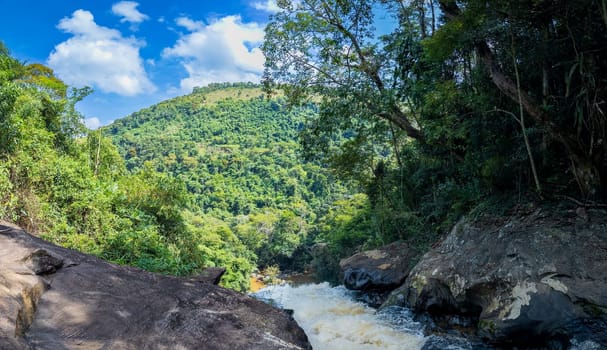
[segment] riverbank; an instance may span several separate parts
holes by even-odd
[[[273,285],[281,285],[287,283],[292,286],[296,286],[306,284],[314,284],[319,282],[312,272],[296,272],[292,273],[282,274],[278,277],[274,276],[269,276],[262,273],[255,273],[250,276],[250,293],[255,293],[263,289]]]
[[[508,215],[495,216],[485,215],[463,219],[408,271],[404,283],[392,293],[382,307],[401,306],[415,310],[419,320],[425,320],[427,332],[466,334],[473,339],[480,339],[498,348],[593,349],[607,348],[607,212],[603,210],[579,208],[526,206],[513,208]],[[369,266],[349,266],[354,272],[344,274],[355,281],[347,286],[363,286],[368,290],[373,290],[375,281],[381,281],[393,263],[384,263],[378,268],[375,259],[360,260]],[[378,255],[381,249],[368,254],[360,253],[365,257]],[[407,257],[406,251],[400,256]]]

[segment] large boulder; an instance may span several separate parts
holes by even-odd
[[[222,270],[211,270],[200,278],[186,279],[150,273],[134,268],[110,264],[94,257],[52,245],[19,229],[0,222],[0,349],[223,349],[312,349],[304,332],[287,313],[242,294],[213,285]]]
[[[340,266],[343,276],[343,283],[345,287],[352,290],[371,291],[390,291],[396,288],[402,284],[414,265],[413,262],[413,255],[407,244],[396,242],[376,249],[361,252],[340,261]]]
[[[570,342],[588,342],[607,349],[607,213],[600,211],[581,212],[565,211],[550,214],[538,209],[525,215],[518,214],[506,220],[461,220],[453,229],[443,242],[426,254],[410,273],[404,285],[393,292],[384,306],[403,305],[433,316],[445,323],[445,317],[451,317],[459,323],[464,315],[473,318],[478,334],[488,342],[502,346],[540,346],[558,349],[568,347]]]

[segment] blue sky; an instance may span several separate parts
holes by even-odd
[[[35,1],[31,0],[0,0],[0,38],[17,58],[27,63],[41,62],[53,68],[57,76],[73,87],[91,86],[95,92],[77,105],[90,128],[95,128],[165,99],[189,93],[194,86],[202,86],[212,82],[259,81],[263,68],[263,56],[259,48],[263,39],[263,30],[270,14],[276,9],[274,0],[228,0],[224,1],[192,0],[165,1],[155,0],[124,1],[86,0]]]

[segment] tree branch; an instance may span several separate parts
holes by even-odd
[[[356,36],[343,25],[338,16],[332,9],[330,9],[327,3],[323,3],[322,8],[324,14],[319,11],[315,11],[318,15],[334,27],[351,42],[353,48],[360,62],[357,68],[370,79],[381,94],[386,91],[385,85],[380,76],[377,66],[369,62]],[[378,113],[377,115],[393,123],[401,129],[405,131],[408,136],[417,140],[423,140],[423,133],[412,125],[407,116],[394,102],[390,102],[389,105],[390,110]],[[353,68],[351,66],[347,68]]]

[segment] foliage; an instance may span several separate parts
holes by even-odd
[[[74,107],[90,90],[70,90],[44,65],[20,63],[0,44],[0,217],[14,221],[57,242],[119,262],[168,273],[191,274],[206,266],[227,266],[224,285],[243,290],[255,265],[287,269],[302,268],[309,260],[323,278],[336,280],[339,259],[359,250],[403,239],[422,251],[462,215],[481,210],[497,210],[518,201],[571,197],[590,207],[607,198],[606,48],[607,36],[604,1],[505,1],[281,0],[267,27],[263,50],[267,61],[262,84],[215,84],[194,89],[193,93],[146,108],[98,132],[87,131]],[[379,35],[375,28],[379,17],[387,17],[394,27],[389,35]]]
[[[602,106],[605,102],[605,85],[597,82],[605,80],[605,51],[603,43],[607,36],[600,14],[600,4],[595,1],[557,1],[548,5],[541,2],[491,2],[489,6],[480,1],[466,1],[459,5],[445,3],[440,4],[448,19],[437,33],[452,32],[459,38],[451,43],[455,50],[445,51],[453,59],[464,61],[466,56],[475,55],[482,65],[471,65],[470,69],[484,69],[484,74],[489,73],[490,84],[470,80],[470,86],[487,86],[488,95],[500,92],[500,99],[494,102],[494,110],[508,111],[494,117],[504,119],[514,119],[523,126],[522,135],[528,134],[532,144],[530,149],[542,163],[539,171],[545,187],[557,183],[569,192],[585,199],[605,197],[605,144],[595,142],[605,134],[605,114]],[[427,42],[430,55],[436,56],[436,48],[446,45],[445,37],[438,35]],[[548,187],[547,195],[555,192]]]
[[[158,104],[116,122],[105,130],[118,146],[131,172],[147,167],[179,179],[184,183],[188,192],[192,194],[192,212],[201,211],[203,217],[220,219],[225,230],[234,235],[254,254],[249,262],[263,267],[278,264],[289,270],[295,252],[304,244],[309,229],[329,203],[346,190],[335,182],[331,174],[323,170],[318,162],[301,160],[297,138],[305,120],[311,118],[315,111],[311,106],[288,110],[283,98],[264,99],[260,86],[250,84],[214,84],[204,88],[196,88],[192,94]]]
[[[266,69],[264,75],[264,83],[266,90],[271,90],[275,84],[280,85],[292,104],[298,104],[314,96],[322,96],[322,105],[330,115],[347,115],[355,119],[379,119],[398,126],[411,137],[417,139],[423,138],[415,124],[415,117],[396,99],[394,86],[397,73],[393,64],[394,58],[391,52],[378,44],[373,25],[375,1],[305,0],[307,1],[280,1],[279,6],[282,10],[272,16],[272,20],[266,28],[266,39],[263,46]]]
[[[53,242],[99,256],[115,263],[132,265],[152,271],[188,276],[207,266],[224,266],[228,270],[222,282],[225,286],[240,290],[247,290],[254,257],[225,224],[221,225],[214,219],[207,221],[188,210],[193,199],[186,189],[186,183],[180,179],[155,170],[152,163],[144,163],[129,173],[124,160],[111,140],[98,131],[87,131],[74,105],[89,93],[90,89],[70,90],[53,73],[49,68],[38,64],[24,65],[13,58],[4,46],[0,46],[0,219],[16,222],[31,232],[36,233]]]
[[[420,247],[426,246],[472,208],[486,207],[485,203],[511,203],[515,200],[551,198],[562,195],[579,197],[589,205],[607,196],[607,155],[605,112],[606,30],[600,1],[567,2],[433,1],[370,1],[304,0],[279,2],[280,11],[270,19],[263,48],[267,59],[264,79],[266,89],[282,88],[292,103],[313,99],[319,102],[319,114],[309,119],[302,134],[306,158],[329,162],[340,177],[354,180],[368,195],[370,207],[356,211],[374,224],[371,228],[360,222],[353,226],[363,228],[363,235],[356,229],[342,231],[332,212],[323,220],[332,222],[316,238],[326,245],[317,265],[326,267],[327,272],[334,273],[335,259],[362,247],[403,239]],[[379,16],[391,18],[394,28],[391,34],[379,37],[373,29]]]
[[[218,84],[196,89],[193,94],[153,106],[115,123],[106,130],[87,131],[74,105],[91,92],[89,88],[69,90],[48,67],[37,64],[25,66],[10,56],[3,46],[0,58],[0,202],[0,218],[13,221],[53,242],[99,256],[113,262],[136,266],[152,271],[181,275],[193,274],[205,267],[221,266],[227,269],[221,284],[239,290],[248,290],[249,275],[257,265],[289,264],[306,239],[308,229],[333,197],[343,191],[342,187],[332,185],[332,176],[314,162],[301,162],[298,157],[299,146],[295,140],[304,120],[314,111],[307,107],[288,112],[282,99],[264,100],[260,87],[252,84]]]

